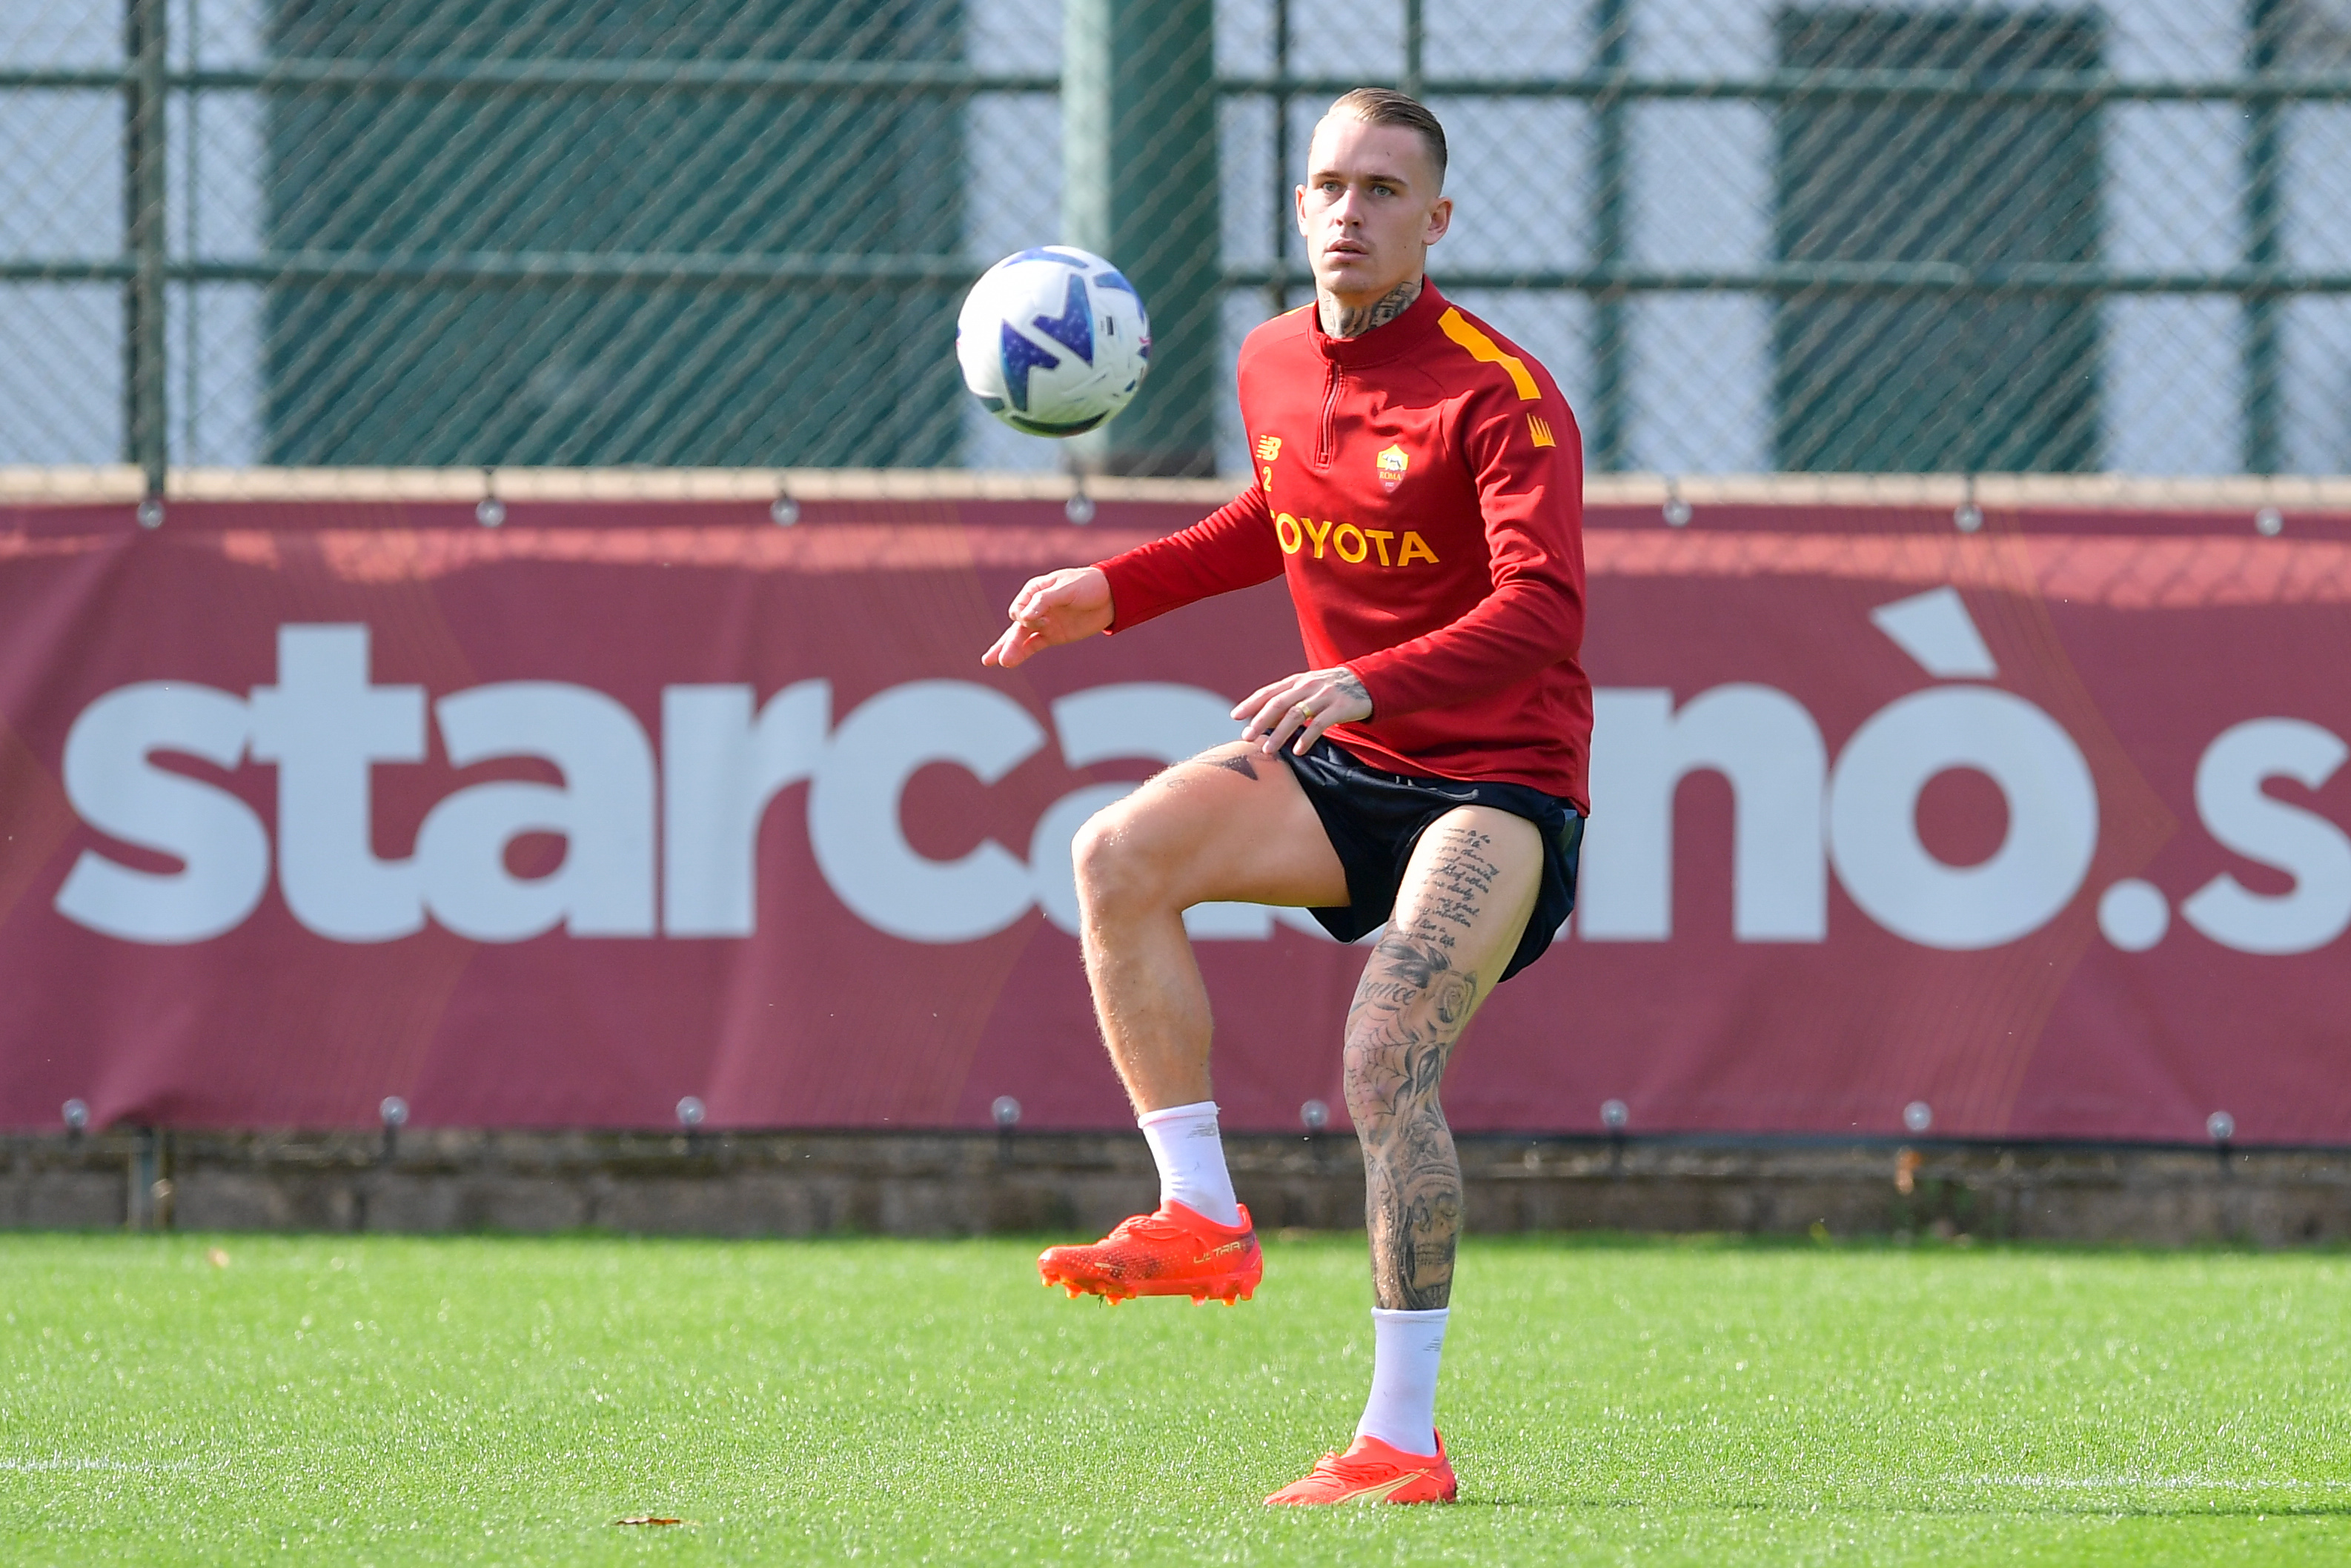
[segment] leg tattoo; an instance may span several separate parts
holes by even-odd
[[[1461,946],[1489,903],[1498,872],[1489,834],[1455,826],[1437,845],[1437,864],[1415,906],[1379,942],[1359,986],[1347,1020],[1343,1085],[1364,1155],[1367,1182],[1367,1218],[1377,1302],[1387,1310],[1427,1310],[1447,1306],[1463,1208],[1458,1161],[1438,1097],[1442,1076],[1452,1050],[1480,999],[1484,977],[1461,965]]]

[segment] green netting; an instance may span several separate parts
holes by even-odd
[[[582,7],[567,0],[485,5],[459,0],[384,0],[360,5],[285,0],[271,35],[277,55],[388,67],[496,59],[511,79],[315,85],[269,97],[266,246],[275,253],[383,258],[378,277],[273,285],[267,320],[268,461],[301,465],[933,465],[954,459],[957,386],[948,358],[956,290],[940,281],[876,288],[867,277],[780,287],[762,258],[813,255],[844,261],[956,260],[961,240],[960,123],[947,98],[892,89],[774,89],[601,81],[580,68],[529,76],[510,68],[603,63],[954,63],[962,52],[955,0],[753,0],[747,4]],[[438,257],[481,258],[475,277],[410,281],[393,268]],[[735,263],[737,276],[695,278]]]
[[[1595,470],[2335,472],[2351,471],[2351,16],[2337,0],[1999,6],[1783,5],[1776,0],[1532,0],[1506,7],[1263,0],[58,0],[0,6],[0,464],[281,465],[1061,465],[1178,475],[1243,467],[1229,365],[1250,326],[1311,296],[1288,205],[1320,108],[1350,85],[1393,82],[1421,90],[1450,127],[1456,228],[1431,260],[1439,283],[1546,361],[1571,393]],[[1042,444],[994,427],[959,390],[949,350],[961,290],[997,256],[1053,240],[1101,249],[1141,286],[1155,325],[1154,371],[1132,410],[1086,444]]]

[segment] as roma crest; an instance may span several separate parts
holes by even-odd
[[[1407,455],[1399,444],[1392,444],[1376,455],[1376,465],[1380,480],[1386,493],[1393,493],[1400,485],[1405,475],[1409,461]]]

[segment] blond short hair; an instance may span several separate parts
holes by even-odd
[[[1332,102],[1326,115],[1343,115],[1369,124],[1409,128],[1421,135],[1432,160],[1440,190],[1448,162],[1446,135],[1438,120],[1425,105],[1404,92],[1390,89],[1365,87],[1351,90]]]

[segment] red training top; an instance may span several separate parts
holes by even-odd
[[[1195,526],[1101,563],[1112,587],[1115,632],[1194,601],[1286,575],[1311,669],[1344,664],[1363,682],[1374,706],[1371,720],[1332,727],[1329,736],[1370,767],[1402,775],[1521,783],[1587,808],[1592,687],[1578,661],[1584,618],[1580,434],[1562,394],[1540,364],[1426,286],[1402,316],[1353,340],[1326,336],[1311,305],[1252,330],[1238,356],[1238,397],[1258,475],[1249,490]]]

